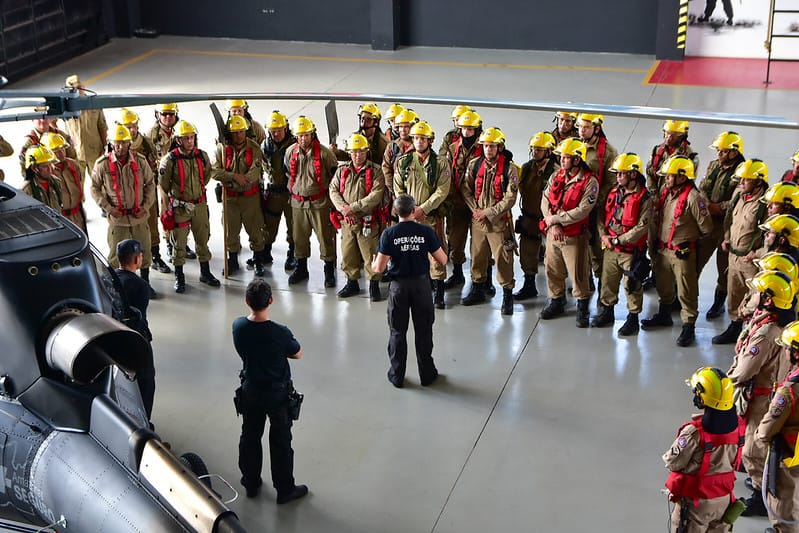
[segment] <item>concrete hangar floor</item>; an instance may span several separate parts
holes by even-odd
[[[268,278],[275,290],[274,319],[290,326],[305,350],[303,360],[291,363],[296,387],[306,395],[301,419],[294,426],[295,472],[298,483],[308,483],[312,494],[296,504],[276,507],[267,463],[264,468],[265,489],[257,499],[241,498],[231,505],[251,531],[356,532],[608,531],[634,532],[663,530],[667,520],[666,498],[661,492],[666,475],[660,457],[693,409],[684,380],[700,365],[729,368],[733,348],[712,346],[710,338],[724,329],[726,320],[705,321],[704,314],[711,302],[716,274],[713,260],[702,275],[696,346],[678,349],[679,319],[673,328],[619,339],[615,332],[626,314],[623,295],[614,329],[575,329],[573,306],[566,317],[546,322],[538,320],[546,289],[544,274],[538,275],[539,298],[515,306],[513,317],[500,316],[500,295],[482,306],[462,307],[458,290],[447,294],[447,310],[436,311],[434,356],[443,379],[423,389],[411,362],[404,390],[395,389],[386,381],[386,302],[370,303],[366,295],[341,301],[334,295],[346,278],[338,271],[338,289],[325,289],[317,245],[312,243],[310,282],[289,288],[282,266],[286,248],[282,224]],[[150,93],[300,91],[400,93],[658,106],[678,109],[796,116],[796,91],[652,85],[646,83],[654,63],[650,56],[421,48],[378,53],[364,46],[162,37],[156,40],[116,40],[97,50],[13,85],[13,89],[59,89],[66,75],[78,72],[91,89],[101,93]],[[246,270],[214,290],[197,282],[198,264],[192,260],[186,266],[188,289],[182,296],[172,292],[173,276],[152,272],[152,284],[161,297],[150,306],[157,372],[154,424],[177,452],[193,451],[238,488],[237,449],[240,426],[231,399],[240,365],[230,338],[230,321],[245,313],[243,291],[252,274]],[[536,131],[552,128],[552,113],[480,109],[486,126],[501,126],[518,163],[526,161],[528,138]],[[796,131],[734,127],[745,137],[747,157],[761,157],[778,176],[799,144]],[[645,155],[660,138],[661,121],[607,118],[605,131],[615,148]],[[260,123],[277,107],[292,119],[303,113],[315,121],[326,141],[323,101],[252,101],[249,108]],[[198,126],[200,147],[210,152],[216,133],[207,102],[180,104],[180,116]],[[700,176],[715,154],[707,146],[724,127],[694,123],[689,136],[701,159]],[[220,205],[211,199],[213,270],[219,276],[223,258]],[[413,106],[442,135],[448,129],[451,106]],[[89,198],[89,230],[93,243],[106,252],[106,222]],[[357,103],[338,103],[342,133],[356,129]],[[29,123],[1,125],[2,133],[18,150]],[[15,157],[0,160],[11,185],[22,186]],[[741,518],[735,531],[763,531],[766,520]],[[152,106],[138,108],[144,132],[153,124]],[[646,293],[644,316],[658,307],[655,293]],[[118,110],[108,109],[105,116],[111,124]],[[738,494],[747,494],[740,478]],[[517,285],[523,277],[517,263]]]

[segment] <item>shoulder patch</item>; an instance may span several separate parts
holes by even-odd
[[[749,350],[749,353],[754,356],[758,355],[760,352],[759,348],[757,345],[753,345]]]
[[[685,448],[687,444],[687,440],[685,436],[680,436],[677,440],[677,444],[679,448]]]
[[[770,415],[776,418],[781,416],[785,408],[788,404],[787,398],[781,394],[777,393],[772,401],[770,408]]]

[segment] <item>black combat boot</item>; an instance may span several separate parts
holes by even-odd
[[[149,275],[149,268],[140,268],[140,277],[148,284],[149,292],[149,299],[156,299],[157,295],[155,291],[150,284]]]
[[[537,297],[538,293],[537,288],[535,284],[535,274],[524,274],[524,283],[521,289],[514,294],[513,295],[515,300],[522,300]]]
[[[369,285],[369,291],[370,301],[374,302],[378,302],[382,300],[382,295],[380,289],[379,280],[370,280]]]
[[[695,325],[692,323],[683,324],[681,332],[676,341],[677,346],[685,347],[689,346],[694,343],[695,339]]]
[[[437,309],[445,309],[444,293],[446,286],[446,281],[442,280],[433,280],[434,299],[434,307]]]
[[[265,244],[262,254],[262,261],[264,265],[271,265],[273,262],[273,257],[271,252],[272,248],[272,244]]]
[[[763,501],[761,491],[753,489],[752,495],[744,500],[746,504],[746,509],[742,512],[742,516],[767,516],[767,511]]]
[[[220,281],[211,273],[209,263],[208,261],[201,261],[200,264],[200,274],[199,281],[208,285],[211,287],[220,287]]]
[[[565,296],[557,298],[551,298],[541,312],[540,317],[545,320],[552,319],[564,314],[565,310],[565,306],[566,300]]]
[[[182,265],[178,266],[175,266],[175,282],[174,287],[176,293],[184,293],[186,289],[185,278]]]
[[[170,267],[165,263],[161,257],[160,252],[159,246],[157,245],[152,247],[151,246],[152,260],[152,266],[160,272],[163,273],[171,273],[172,271]]]
[[[501,309],[501,315],[513,315],[513,298],[512,289],[508,288],[503,288],[503,297]]]
[[[661,303],[656,314],[649,318],[641,320],[641,329],[648,330],[663,326],[673,326],[673,321],[671,315],[671,310],[672,304],[665,304]]]
[[[352,280],[348,279],[343,288],[337,292],[337,296],[343,298],[350,297],[359,294],[360,290],[359,284],[358,280]]]
[[[324,286],[327,288],[332,288],[336,286],[336,281],[335,266],[333,261],[324,261]]]
[[[307,258],[301,258],[296,260],[297,264],[294,270],[288,278],[288,282],[290,285],[299,283],[299,282],[309,280],[309,273],[307,267]]]
[[[590,314],[589,309],[590,298],[586,298],[584,299],[578,299],[577,304],[576,327],[581,328],[587,328],[589,325],[589,318]]]
[[[254,275],[257,277],[264,277],[266,274],[264,255],[264,251],[254,252]]]
[[[610,306],[599,304],[599,313],[595,316],[593,318],[591,322],[591,327],[605,327],[612,326],[615,320],[614,306]]]
[[[639,331],[639,318],[637,313],[628,313],[625,323],[619,328],[618,332],[619,336],[629,336],[637,334]]]
[[[174,264],[173,245],[171,242],[167,242],[166,246],[167,250],[166,253],[167,257],[167,261]]]
[[[453,264],[453,271],[451,276],[447,278],[444,282],[444,289],[450,289],[465,284],[465,279],[463,273],[463,268],[462,264]]]
[[[743,321],[738,320],[734,321],[731,321],[725,331],[718,335],[712,338],[712,344],[718,345],[723,344],[732,344],[736,342],[743,326]]]
[[[289,244],[286,259],[284,265],[284,270],[289,271],[296,269],[298,266],[298,260],[295,258],[294,253],[295,249],[294,244]]]
[[[472,281],[471,287],[469,292],[466,297],[462,299],[462,305],[469,306],[485,302],[486,300],[485,287],[485,283],[481,283]]]
[[[238,252],[228,252],[227,257],[227,269],[228,275],[233,274],[241,270],[238,260]]]
[[[654,275],[654,274],[646,278],[642,283],[642,288],[644,291],[648,291],[653,289],[656,288],[656,281]]]
[[[186,258],[189,259],[197,259],[197,255],[194,250],[192,250],[187,244],[185,248],[186,250]]]
[[[717,290],[714,293],[714,300],[712,305],[706,314],[706,319],[714,319],[720,317],[724,313],[725,307],[726,293],[721,292]]]
[[[490,262],[487,269],[485,285],[484,289],[486,297],[493,298],[496,294],[496,289],[493,284],[493,266]]]

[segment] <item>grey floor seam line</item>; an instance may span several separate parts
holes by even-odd
[[[538,316],[525,342],[519,351],[516,359],[508,374],[504,383],[484,423],[455,480],[444,502],[430,532],[434,533],[442,515],[452,495],[484,432],[499,402],[503,395],[506,388],[520,361],[525,350],[529,344],[541,320]]]

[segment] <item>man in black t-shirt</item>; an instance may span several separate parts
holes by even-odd
[[[141,242],[135,239],[125,239],[117,244],[116,254],[121,267],[115,271],[121,283],[125,301],[129,308],[128,312],[129,316],[126,321],[126,325],[139,333],[151,343],[152,337],[147,320],[147,310],[150,299],[150,285],[136,273],[141,267],[143,260],[143,248]],[[151,418],[155,389],[155,371],[151,345],[149,363],[145,369],[138,373],[136,379],[148,420]]]
[[[389,287],[388,310],[388,322],[390,333],[388,352],[390,363],[388,379],[396,388],[401,388],[404,382],[407,354],[407,333],[409,317],[413,316],[417,361],[421,384],[426,387],[439,376],[432,357],[434,312],[429,274],[429,255],[442,266],[447,264],[447,255],[432,227],[413,221],[412,216],[416,206],[412,195],[402,194],[395,199],[394,208],[399,217],[400,223],[385,230],[381,237],[377,253],[371,266],[375,273],[383,272],[387,267],[392,280]]]
[[[261,473],[263,458],[261,441],[267,415],[270,421],[269,445],[272,481],[277,493],[277,504],[284,504],[304,496],[309,492],[307,485],[296,485],[293,476],[293,450],[291,446],[291,435],[292,420],[287,410],[289,394],[292,387],[291,374],[288,359],[301,359],[303,350],[288,327],[269,320],[269,308],[273,302],[271,286],[265,281],[256,277],[246,288],[246,303],[252,312],[247,316],[235,318],[232,327],[233,344],[243,362],[241,412],[243,418],[241,435],[239,443],[239,467],[242,474],[241,483],[245,488],[248,499],[256,497],[262,484]]]

